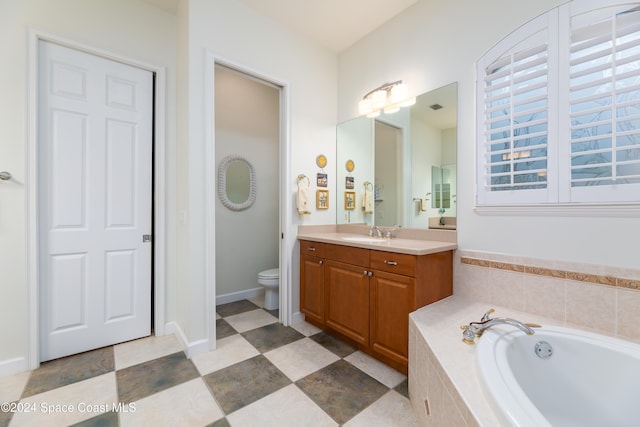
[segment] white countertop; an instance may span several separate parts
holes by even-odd
[[[297,238],[300,240],[307,240],[326,243],[376,250],[415,255],[423,255],[457,249],[457,244],[449,242],[394,237],[390,238],[377,238],[369,237],[365,234],[348,233],[340,232],[313,232],[299,231]]]

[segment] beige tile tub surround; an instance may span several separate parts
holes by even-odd
[[[420,426],[500,426],[501,424],[488,399],[481,383],[477,366],[476,353],[477,346],[463,343],[460,326],[479,319],[487,309],[487,303],[475,301],[455,294],[450,297],[420,309],[410,314],[409,335],[409,394],[412,407]],[[564,325],[549,318],[494,305],[496,317],[509,317],[543,325]]]
[[[541,324],[574,327],[633,341],[640,342],[640,332],[637,327],[640,322],[640,270],[618,268],[606,266],[553,261],[458,249],[454,263],[454,295],[410,314],[409,353],[409,390],[412,407],[420,425],[431,426],[496,426],[500,425],[480,383],[476,363],[476,346],[462,344],[460,326],[479,319],[488,308],[496,308],[495,316],[508,317]]]
[[[467,250],[457,250],[454,265],[454,294],[486,302],[488,307],[493,304],[524,312],[547,317],[579,328],[588,329],[625,339],[640,342],[640,330],[636,327],[640,320],[640,270],[618,268],[607,266],[543,260]]]

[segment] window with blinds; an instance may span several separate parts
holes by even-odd
[[[539,188],[547,188],[547,150],[548,130],[547,121],[548,91],[547,83],[548,63],[547,44],[510,54],[498,59],[487,68],[485,78],[485,137],[486,173],[487,177],[486,186],[489,191],[497,191]]]
[[[576,17],[572,23],[569,59],[571,168],[571,187],[633,184],[640,183],[640,6],[632,9],[624,8],[611,8]]]
[[[512,205],[640,202],[640,2],[619,5],[613,0],[601,0],[597,2],[569,2],[526,24],[500,42],[478,61],[478,131],[477,205]]]

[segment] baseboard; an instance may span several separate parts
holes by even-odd
[[[264,294],[264,288],[262,287],[255,288],[231,293],[216,296],[216,305],[220,305],[245,299],[253,298]]]
[[[191,342],[189,342],[186,336],[181,328],[177,322],[168,322],[165,326],[165,334],[175,334],[180,344],[188,358],[191,358],[199,354],[205,353],[209,351],[209,342],[207,339],[203,339]]]
[[[292,315],[291,321],[292,325],[294,323],[301,322],[305,320],[304,314],[300,313],[302,312],[297,312]]]
[[[0,362],[0,378],[12,375],[29,370],[27,358],[23,357],[17,357],[19,358],[8,359]]]

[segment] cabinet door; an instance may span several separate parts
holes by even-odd
[[[369,278],[367,268],[335,261],[327,260],[325,264],[325,280],[327,311],[326,326],[364,346],[369,346]]]
[[[325,296],[324,285],[324,263],[322,259],[314,256],[302,255],[300,264],[301,290],[301,312],[305,314],[305,320],[315,324],[324,325],[325,321],[325,307],[324,300]]]
[[[371,347],[372,351],[406,366],[408,362],[408,317],[411,310],[411,304],[415,290],[415,278],[374,270],[371,279]]]

